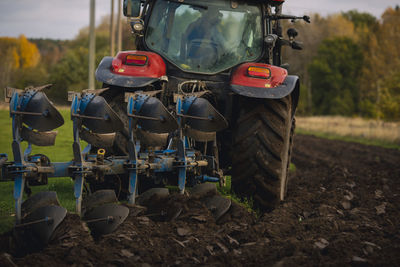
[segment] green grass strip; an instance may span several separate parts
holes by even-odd
[[[338,140],[348,142],[352,142],[359,143],[365,145],[376,146],[391,149],[395,149],[400,150],[400,145],[398,144],[382,140],[372,139],[366,139],[361,137],[347,136],[343,136],[335,134],[329,133],[325,133],[312,131],[296,128],[296,134],[307,135],[313,135],[317,137],[332,140]]]

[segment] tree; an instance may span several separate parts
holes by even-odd
[[[363,60],[363,56],[359,47],[354,41],[347,37],[337,37],[324,40],[321,45],[316,56],[310,65],[309,68],[313,98],[313,106],[315,114],[324,115],[353,115],[358,111],[359,93],[358,95],[360,71]]]
[[[387,120],[400,120],[400,71],[391,75],[385,80],[383,84],[380,92],[380,96],[379,109],[383,118]]]
[[[299,75],[303,86],[302,91],[303,96],[300,100],[301,109],[298,111],[304,114],[312,114],[312,96],[309,70],[308,66],[317,55],[318,49],[324,39],[338,37],[346,37],[352,39],[356,39],[355,29],[353,23],[340,15],[333,15],[326,17],[322,17],[317,14],[312,14],[311,19],[312,23],[310,24],[301,21],[294,23],[284,22],[283,25],[285,29],[292,27],[294,27],[298,30],[299,34],[298,40],[303,42],[304,50],[300,51],[293,50],[290,48],[285,48],[283,52],[283,62],[287,62],[290,63],[290,72]]]
[[[64,55],[71,41],[67,40],[62,40],[46,39],[40,38],[38,39],[29,39],[30,42],[34,43],[38,47],[41,57],[40,64],[46,65],[44,66],[48,69],[49,69],[61,59]]]
[[[24,35],[20,35],[18,44],[20,64],[21,69],[22,68],[35,67],[39,62],[40,58],[40,54],[38,49],[36,45],[28,41]]]
[[[20,76],[24,73],[29,75],[27,70],[34,68],[38,65],[40,58],[40,54],[38,49],[36,45],[28,41],[24,35],[21,35],[19,38],[3,37],[0,38],[0,58],[2,59],[0,63],[0,78],[1,98],[2,98],[3,91],[2,89],[7,86],[16,87],[16,85],[21,85],[18,82]]]
[[[88,66],[88,48],[81,47],[76,49],[72,49],[66,52],[65,56],[54,66],[50,73],[50,83],[54,84],[48,94],[50,98],[59,103],[65,103],[67,99],[67,91],[80,91],[83,89],[87,88]]]
[[[365,63],[362,72],[360,96],[361,94],[361,103],[360,107],[361,115],[370,117],[374,117],[386,119],[392,119],[399,116],[391,113],[396,111],[396,106],[400,105],[400,101],[394,102],[400,94],[395,81],[398,81],[400,65],[400,46],[398,45],[400,41],[400,9],[388,8],[382,15],[381,23],[378,24],[375,32],[371,34],[366,45],[365,54]]]
[[[377,27],[378,26],[378,22],[377,18],[372,15],[368,13],[361,13],[356,10],[350,10],[350,11],[342,13],[342,16],[353,23],[356,29],[362,28],[366,27],[372,29]]]
[[[49,70],[50,76],[50,81],[53,85],[48,94],[55,102],[66,104],[68,91],[80,91],[87,88],[88,66],[88,48],[89,44],[88,31],[88,27],[84,27],[79,33],[75,39],[69,42],[65,53],[59,62],[58,62]],[[109,56],[110,51],[109,32],[109,20],[106,16],[96,28],[96,67],[104,57]],[[134,42],[132,36],[129,41],[127,37],[130,33],[129,26],[124,22],[123,41],[123,49],[132,48]],[[96,82],[96,88],[101,88],[102,84],[100,82]]]
[[[52,83],[53,87],[49,89],[48,93],[49,97],[56,102],[66,104],[67,96],[67,91],[80,91],[87,88],[88,36],[88,27],[82,29],[74,40],[63,41],[46,39],[38,39],[28,40],[23,34],[18,38],[0,37],[0,57],[2,60],[0,63],[0,101],[2,100],[3,88],[7,86],[20,88],[24,88],[31,85],[40,85]],[[96,65],[98,65],[103,57],[109,55],[109,20],[106,16],[96,28]],[[132,36],[130,27],[128,23],[122,23],[123,50],[135,49],[134,39]],[[95,87],[100,88],[102,83],[97,82]]]

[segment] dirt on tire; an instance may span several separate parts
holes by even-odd
[[[13,249],[10,234],[0,235],[0,266],[7,266],[56,266],[85,265],[89,266],[104,265],[114,266],[185,265],[250,266],[313,266],[317,265],[396,266],[400,264],[400,151],[396,150],[339,141],[326,140],[310,136],[295,136],[292,161],[297,171],[290,173],[287,199],[271,212],[257,216],[234,202],[229,212],[216,222],[202,200],[173,194],[162,204],[165,209],[183,210],[174,221],[165,222],[153,215],[145,215],[143,210],[131,206],[129,218],[113,233],[96,239],[91,237],[89,231],[76,215],[69,214],[56,232],[54,240],[42,251],[19,257]]]

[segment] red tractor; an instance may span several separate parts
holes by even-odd
[[[96,72],[96,78],[110,89],[101,94],[125,121],[125,128],[118,132],[113,150],[114,154],[128,154],[128,118],[123,104],[126,92],[153,92],[168,110],[180,119],[185,120],[184,135],[195,148],[212,160],[204,174],[223,179],[224,175],[231,175],[233,191],[239,196],[252,199],[260,209],[269,210],[286,196],[292,143],[295,125],[295,113],[299,97],[299,77],[288,74],[287,65],[281,63],[281,46],[289,46],[300,50],[302,45],[293,39],[298,35],[295,29],[288,29],[289,40],[283,40],[280,20],[284,19],[309,21],[309,16],[299,17],[283,15],[281,11],[284,0],[216,1],[200,0],[124,0],[124,15],[130,18],[131,28],[136,41],[137,50],[119,52],[115,58],[105,56]],[[156,134],[157,128],[146,131],[139,127],[135,132],[146,150],[164,146],[172,140],[173,132]],[[182,117],[176,109],[177,99],[190,97],[207,101],[196,100]],[[161,183],[160,179],[155,178],[150,183]],[[143,123],[147,119],[138,117]]]
[[[295,29],[288,29],[289,40],[282,39],[281,19],[309,21],[309,17],[288,16],[281,13],[283,0],[232,1],[224,0],[124,0],[124,14],[129,17],[138,50],[119,52],[116,57],[104,57],[96,72],[96,79],[104,83],[104,89],[83,91],[69,94],[73,124],[73,159],[68,162],[53,162],[44,154],[31,155],[32,145],[53,146],[58,132],[52,130],[64,124],[64,119],[42,90],[49,86],[21,89],[6,88],[6,99],[10,104],[13,134],[13,161],[9,163],[7,154],[0,154],[0,178],[14,180],[14,190],[16,227],[22,237],[33,235],[46,245],[52,233],[66,216],[67,210],[60,206],[55,192],[42,192],[23,201],[24,192],[30,197],[30,186],[47,184],[49,177],[69,177],[73,178],[77,212],[88,224],[94,233],[104,234],[112,231],[128,217],[129,209],[125,206],[116,204],[118,198],[133,203],[143,204],[147,198],[154,196],[164,197],[170,194],[165,185],[178,185],[179,193],[184,194],[186,186],[193,187],[191,194],[208,192],[216,193],[216,186],[205,182],[224,182],[227,175],[231,175],[232,190],[240,197],[251,199],[258,208],[265,211],[270,210],[280,201],[285,199],[295,123],[295,113],[299,97],[299,78],[288,74],[287,65],[281,64],[281,50],[284,45],[300,50],[302,45],[294,40],[297,34]],[[217,221],[230,208],[231,200],[216,195],[207,201]],[[181,210],[165,212],[165,219],[178,217]],[[22,151],[21,141],[29,142],[26,151]],[[85,149],[81,149],[81,138],[89,143]]]

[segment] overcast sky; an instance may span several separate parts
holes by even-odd
[[[76,36],[81,28],[89,25],[89,0],[0,0],[0,36],[9,36],[16,37],[22,34],[31,38],[40,38],[71,39]],[[400,4],[400,0],[293,0],[286,0],[284,9],[286,13],[302,15],[304,13],[318,13],[325,15],[355,9],[364,12],[368,12],[379,18],[385,9],[390,6],[394,7],[396,4]],[[110,13],[110,0],[96,0],[96,24],[104,16]]]

